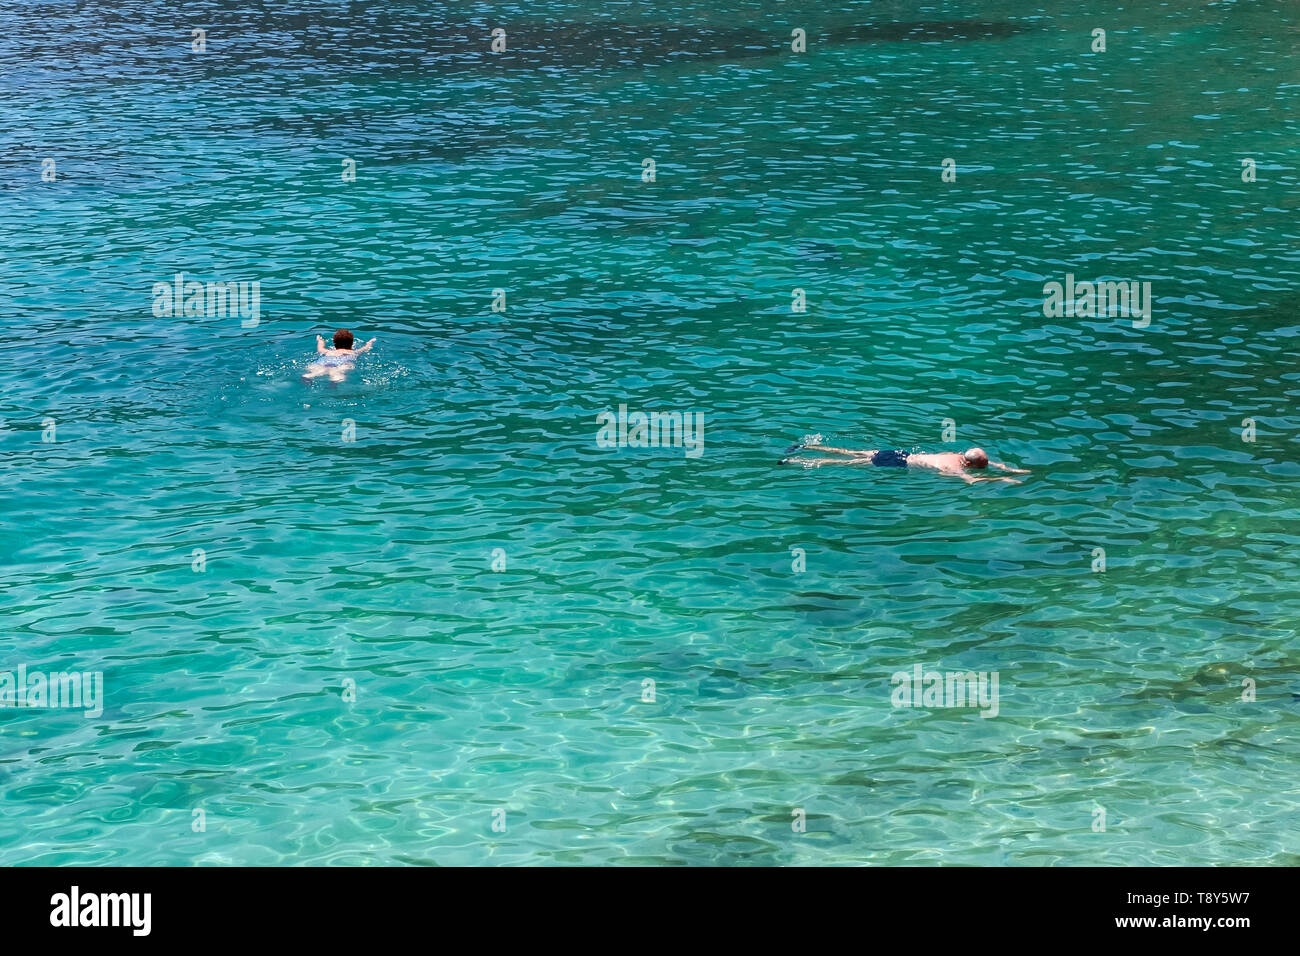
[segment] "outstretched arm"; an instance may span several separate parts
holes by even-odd
[[[1027,474],[1031,472],[1027,469],[1023,469],[1013,468],[998,462],[990,461],[989,465],[1002,471],[1018,474]]]
[[[980,481],[1003,482],[1018,484],[1023,483],[1019,480],[1010,478],[989,476],[975,476],[963,471],[964,472],[957,472],[964,480],[968,484],[975,483]]]
[[[318,335],[316,336],[317,350],[317,354],[324,354],[326,351],[326,347],[322,336]]]
[[[372,338],[359,348],[355,350],[358,355],[371,349],[376,339],[372,337]]]

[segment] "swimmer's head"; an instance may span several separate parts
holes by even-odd
[[[333,344],[335,348],[342,349],[352,349],[354,340],[353,334],[347,329],[338,329],[333,336]]]
[[[981,448],[976,447],[968,449],[962,456],[966,467],[977,469],[982,469],[987,467],[989,462],[987,454]]]

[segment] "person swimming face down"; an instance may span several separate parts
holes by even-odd
[[[328,375],[330,381],[336,383],[343,382],[346,373],[354,368],[357,357],[371,349],[375,341],[374,337],[359,347],[355,347],[354,335],[348,329],[337,329],[333,335],[333,347],[328,349],[322,336],[316,335],[317,360],[308,366],[303,376],[304,380],[309,381],[322,375]]]
[[[820,445],[820,435],[816,439],[787,448],[787,453],[802,449],[845,456],[841,458],[811,458],[797,457],[780,459],[779,464],[797,464],[807,468],[829,465],[871,465],[881,467],[904,467],[908,469],[926,469],[962,478],[968,483],[995,481],[1019,484],[1018,480],[1004,477],[976,476],[969,474],[968,470],[982,470],[990,467],[1016,474],[1029,474],[1028,470],[1016,468],[991,460],[983,449],[974,446],[965,452],[922,453],[875,449],[859,450]]]

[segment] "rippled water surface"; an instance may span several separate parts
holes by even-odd
[[[1294,2],[1141,4],[972,2],[529,4],[51,2],[0,1],[0,455],[0,669],[103,671],[104,712],[0,708],[0,861],[12,864],[599,864],[1192,864],[1300,862],[1296,813],[1300,274],[1300,10]],[[811,432],[848,446],[958,451],[974,443],[1033,472],[1022,485],[976,484],[892,469],[776,467],[785,446]],[[917,666],[1000,674],[999,712],[891,706],[891,674]],[[702,413],[705,451],[597,447],[597,414],[617,407]],[[1152,318],[1043,316],[1043,285],[1066,277],[1151,282]],[[155,317],[153,289],[179,272],[200,281],[260,281],[259,323],[221,316]],[[343,385],[298,380],[317,335],[345,325],[378,345]]]

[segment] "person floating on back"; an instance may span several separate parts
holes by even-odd
[[[376,339],[372,338],[359,348],[353,349],[354,338],[350,330],[340,329],[333,334],[333,348],[326,347],[323,337],[316,335],[318,360],[309,365],[302,378],[308,380],[327,374],[331,382],[343,382],[346,373],[354,368],[356,357],[371,349]]]
[[[981,448],[972,448],[963,453],[940,453],[932,454],[912,453],[896,450],[853,450],[820,445],[820,436],[816,436],[812,441],[791,446],[786,453],[802,450],[831,453],[847,457],[840,458],[783,458],[778,464],[800,464],[807,468],[830,464],[871,465],[882,467],[924,468],[944,474],[963,478],[968,484],[980,481],[1002,481],[1012,483],[1022,483],[1016,479],[991,476],[972,476],[966,469],[980,470],[991,466],[1002,471],[1018,474],[1028,474],[1029,470],[1013,468],[998,462],[992,462]]]

